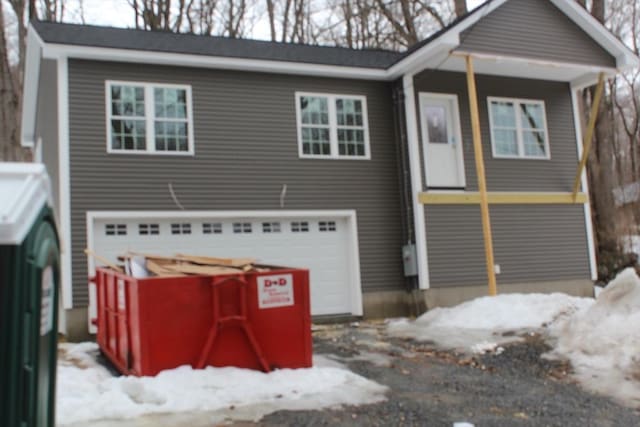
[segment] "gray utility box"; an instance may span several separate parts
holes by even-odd
[[[417,256],[415,244],[409,244],[402,247],[402,256],[404,269],[404,273],[405,277],[410,277],[417,276],[418,274]]]

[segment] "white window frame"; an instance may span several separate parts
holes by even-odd
[[[367,100],[366,96],[360,95],[305,92],[295,92],[295,104],[297,131],[299,154],[299,158],[322,159],[357,160],[371,160]],[[302,129],[300,101],[301,97],[320,97],[327,98],[328,102],[330,155],[314,154],[304,154],[303,150],[302,135]],[[338,147],[338,130],[336,106],[336,99],[352,99],[362,101],[363,126],[365,151],[365,156],[351,155],[340,155]],[[358,125],[353,127],[360,129]]]
[[[193,121],[192,94],[191,86],[187,85],[164,83],[131,81],[105,80],[105,88],[106,138],[107,153],[112,154],[144,154],[178,156],[193,156],[195,153],[194,144]],[[146,150],[131,149],[113,149],[111,142],[112,137],[111,126],[112,115],[111,102],[111,87],[115,85],[136,86],[144,88],[146,144]],[[188,147],[188,151],[174,151],[156,150],[155,145],[155,127],[154,122],[156,119],[155,113],[154,88],[164,88],[181,89],[186,91],[187,139]]]
[[[551,158],[547,117],[545,102],[541,100],[517,98],[499,97],[487,97],[487,103],[489,119],[491,140],[492,154],[493,158],[504,159],[539,160],[550,160]],[[496,153],[496,147],[495,142],[493,117],[491,105],[493,101],[502,102],[509,102],[514,104],[516,125],[516,132],[518,155],[506,155]],[[525,154],[523,135],[524,129],[521,122],[521,117],[519,113],[519,104],[536,104],[542,107],[545,137],[545,156],[530,156]]]

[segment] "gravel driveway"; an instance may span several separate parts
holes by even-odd
[[[274,426],[451,426],[456,422],[470,422],[477,427],[492,426],[640,426],[640,411],[621,406],[605,397],[594,395],[580,389],[567,374],[569,367],[561,363],[542,360],[539,356],[549,349],[538,336],[529,336],[524,343],[506,346],[501,354],[474,356],[438,351],[428,345],[386,336],[384,323],[368,322],[350,325],[333,325],[319,327],[314,333],[314,354],[326,357],[348,366],[352,371],[389,387],[388,400],[380,404],[323,411],[280,411],[264,417],[257,425]],[[256,425],[252,423],[235,423],[236,427]]]

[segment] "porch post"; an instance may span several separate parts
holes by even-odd
[[[600,72],[598,82],[592,104],[588,123],[583,143],[583,150],[582,155],[574,181],[573,192],[573,198],[576,199],[581,183],[581,179],[582,173],[585,167],[590,153],[595,125],[604,88],[604,73]]]
[[[480,199],[480,204],[484,242],[489,295],[494,296],[497,294],[494,257],[487,191],[481,136],[480,121],[473,63],[471,55],[466,55],[466,72],[473,138],[473,142]]]

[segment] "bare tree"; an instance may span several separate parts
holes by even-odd
[[[39,17],[44,20],[49,21],[60,22],[64,19],[65,9],[65,2],[57,0],[41,0],[41,13]],[[35,12],[35,6],[32,12],[30,9],[30,13]],[[35,13],[30,16],[37,16]]]
[[[454,0],[454,7],[456,16],[460,17],[468,12],[466,1],[467,0]]]
[[[135,22],[135,27],[139,29],[174,31],[176,32],[181,30],[188,6],[185,0],[178,0],[173,5],[171,0],[127,0],[134,10]]]
[[[222,26],[224,29],[223,35],[233,38],[242,37],[244,35],[244,27],[247,9],[247,5],[246,0],[228,0],[222,14]]]
[[[35,0],[9,0],[0,4],[0,119],[1,126],[0,135],[0,145],[2,149],[1,155],[3,160],[22,160],[28,157],[28,150],[21,149],[20,130],[22,95],[22,89],[24,74],[25,55],[26,25],[31,15],[36,9]],[[7,22],[8,13],[14,18],[15,30],[15,44],[11,44],[7,34],[8,20]],[[12,62],[12,57],[16,57],[18,59]],[[13,50],[18,52],[15,56]],[[6,10],[6,5],[11,6]]]

